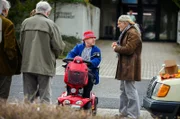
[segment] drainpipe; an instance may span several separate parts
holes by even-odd
[[[2,0],[0,0],[0,15],[2,12]]]
[[[56,0],[54,3],[54,23],[56,20]]]
[[[2,19],[0,17],[0,44],[2,40]],[[2,14],[2,0],[0,0],[0,14]]]

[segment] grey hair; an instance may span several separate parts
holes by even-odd
[[[9,1],[6,0],[2,0],[2,10],[7,10],[5,9],[9,10],[11,6]]]
[[[52,8],[48,2],[44,1],[41,1],[37,3],[36,6],[36,13],[46,13],[50,11],[51,11]]]
[[[130,15],[122,15],[118,18],[118,22],[122,22],[120,21],[125,22],[129,22],[131,24],[135,24],[135,22],[133,22],[129,16]]]

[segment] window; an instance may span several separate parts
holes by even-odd
[[[142,0],[142,3],[145,4],[157,4],[157,0]]]
[[[156,25],[155,27],[156,12],[156,9],[154,8],[144,8],[143,11],[143,32],[144,30],[143,35],[143,39],[148,40],[155,40],[156,36],[155,29]]]
[[[177,25],[176,18],[177,13],[176,9],[178,8],[171,6],[172,4],[168,2],[165,2],[164,4],[164,1],[162,6],[161,4],[161,9],[160,24],[160,30],[159,39],[162,40],[175,40],[176,36],[176,31],[177,27],[176,23]]]
[[[122,0],[122,3],[129,4],[137,4],[137,1],[139,0]]]

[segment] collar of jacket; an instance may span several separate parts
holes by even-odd
[[[123,35],[121,37],[129,30],[132,28],[133,28],[137,29],[132,25],[128,25],[122,32],[121,34]]]
[[[133,25],[129,25],[121,32],[123,33],[129,30],[132,26]]]
[[[0,16],[3,17],[4,17],[3,13],[1,13]]]
[[[47,18],[49,18],[49,17],[41,13],[37,13],[34,15],[39,15],[43,16]]]
[[[121,43],[122,38],[123,38],[125,33],[132,27],[132,25],[128,25],[121,33],[117,41],[117,44],[120,45]]]

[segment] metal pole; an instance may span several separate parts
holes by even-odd
[[[56,20],[56,0],[54,3],[54,23]]]
[[[2,12],[2,0],[0,0],[0,15]]]

